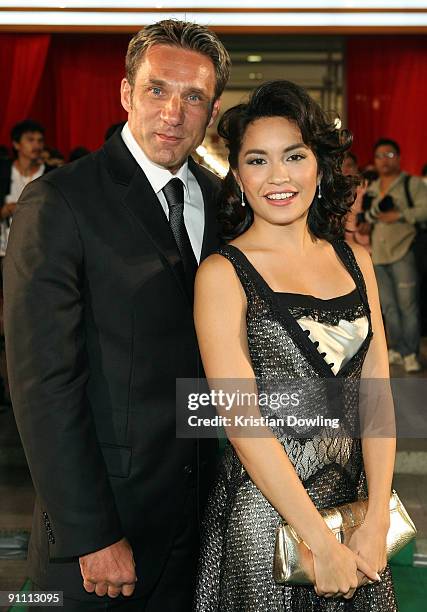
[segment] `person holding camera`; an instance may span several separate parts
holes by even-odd
[[[400,147],[394,140],[382,138],[374,146],[375,165],[379,176],[370,186],[366,195],[370,200],[370,207],[365,213],[365,220],[372,225],[371,241],[372,247],[372,254],[379,290],[382,310],[385,318],[389,347],[389,364],[403,364],[406,372],[417,372],[422,369],[418,358],[420,335],[420,321],[418,297],[418,284],[417,263],[413,247],[417,232],[417,225],[427,221],[427,187],[420,178],[409,175],[401,170],[400,161]]]
[[[356,156],[351,152],[347,151],[344,155],[344,157],[341,169],[344,176],[353,176],[358,178],[360,182],[356,189],[356,196],[353,204],[346,218],[345,231],[346,242],[360,244],[370,253],[371,252],[370,243],[370,224],[364,221],[364,205],[366,192],[369,184],[359,169]],[[360,224],[367,226],[366,231],[360,231]]]

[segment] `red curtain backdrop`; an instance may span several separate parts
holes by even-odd
[[[126,119],[127,116],[120,103],[120,82],[124,75],[124,61],[128,39],[122,37],[104,36],[100,37],[93,36],[70,36],[57,39],[53,49],[54,55],[53,59],[56,93],[56,105],[57,109],[55,131],[59,149],[67,151],[76,146],[84,146],[93,151],[102,144],[106,129],[113,123]]]
[[[2,34],[0,38],[0,82],[1,86],[0,105],[0,143],[9,144],[9,136],[10,128],[17,122],[29,116],[35,96],[38,90],[46,62],[51,37],[47,34],[29,34],[24,36],[17,34]]]
[[[402,168],[413,174],[420,174],[422,166],[427,163],[427,38],[418,36],[360,36],[349,38],[347,42],[347,64],[346,69],[348,112],[348,125],[354,135],[353,151],[358,157],[360,165],[364,165],[372,160],[372,146],[379,137],[388,137],[397,141],[401,146]]]
[[[103,144],[106,129],[112,124],[126,119],[126,114],[120,103],[120,83],[124,73],[124,59],[129,39],[128,35],[97,35],[89,34],[63,35],[59,34],[38,36],[24,34],[8,35],[0,34],[0,76],[1,90],[6,93],[0,97],[4,107],[0,106],[1,127],[0,132],[0,144],[10,145],[9,133],[13,124],[25,118],[31,118],[39,121],[46,127],[46,141],[49,146],[54,146],[67,156],[70,150],[79,145],[94,150]]]
[[[47,145],[59,148],[66,156],[73,147],[83,146],[93,150],[102,144],[106,128],[111,124],[126,119],[126,114],[120,105],[119,88],[124,72],[124,61],[129,35],[83,34],[0,34],[0,144],[10,145],[9,132],[14,123],[29,116],[45,124]],[[348,112],[348,123],[355,136],[354,149],[361,164],[365,164],[372,158],[372,145],[378,137],[387,136],[395,139],[401,144],[403,167],[412,173],[419,173],[423,164],[427,163],[426,115],[425,110],[427,98],[427,41],[425,37],[413,36],[359,36],[348,38],[346,71]]]

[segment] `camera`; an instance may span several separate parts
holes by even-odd
[[[370,210],[372,203],[373,200],[375,196],[371,194],[367,192],[363,195],[361,207],[364,212]]]
[[[378,203],[377,207],[380,212],[388,212],[395,209],[396,208],[392,197],[393,196],[387,195]]]

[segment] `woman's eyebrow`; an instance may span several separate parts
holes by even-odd
[[[307,149],[309,147],[302,142],[298,143],[296,143],[289,146],[285,148],[283,152],[287,153],[288,152],[299,148],[303,148]],[[268,153],[264,150],[260,149],[250,149],[244,153],[246,154],[244,155],[255,154],[262,154],[266,155]]]
[[[288,152],[299,148],[303,148],[307,149],[308,148],[303,141],[298,143],[296,143],[284,149],[284,152]]]
[[[266,151],[259,149],[250,149],[244,153],[246,154],[244,155],[255,154],[266,154]]]

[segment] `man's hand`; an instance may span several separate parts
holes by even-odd
[[[83,585],[86,591],[90,593],[94,592],[99,596],[103,596],[107,593],[109,597],[115,598],[121,593],[126,596],[132,595],[137,580],[132,550],[127,540],[123,537],[120,541],[98,551],[86,555],[79,558],[80,568],[83,579]]]
[[[390,211],[379,213],[377,217],[377,220],[384,223],[394,223],[398,221],[402,218],[402,215],[400,211],[396,210],[390,210]]]

